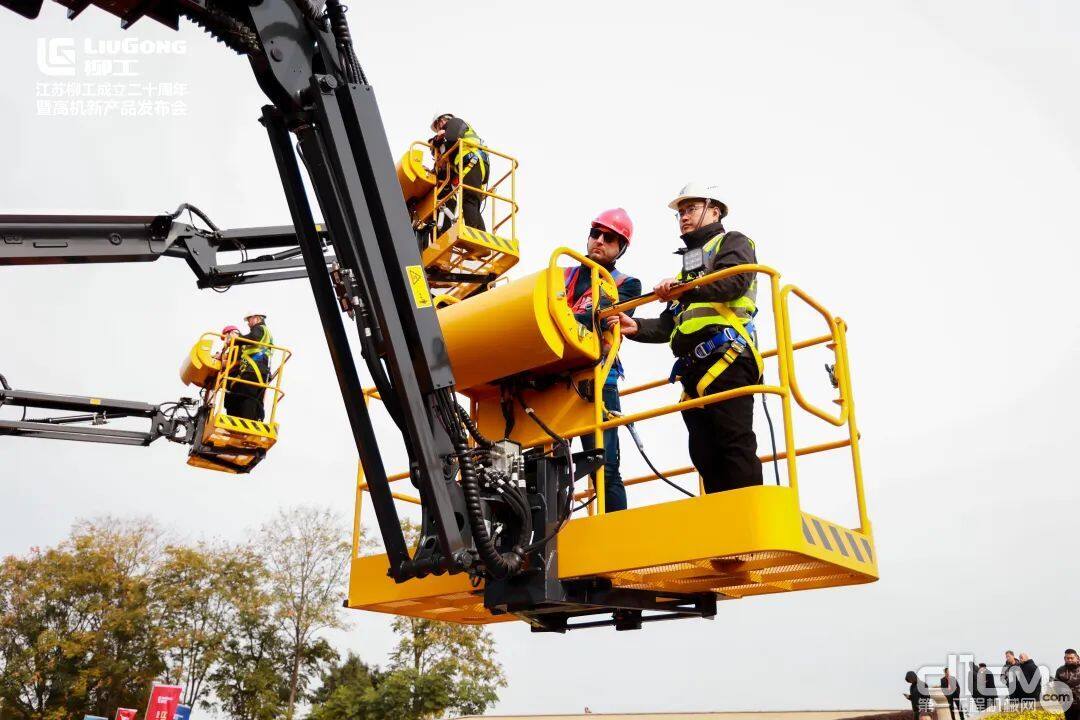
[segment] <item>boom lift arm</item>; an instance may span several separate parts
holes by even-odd
[[[146,446],[163,437],[173,442],[190,444],[194,441],[196,401],[189,398],[159,405],[112,399],[53,394],[12,389],[4,376],[0,375],[0,407],[24,408],[20,420],[0,419],[0,435],[4,435],[139,446]],[[149,428],[144,431],[121,430],[104,426],[111,420],[134,417],[149,420]],[[65,411],[78,413],[73,415],[49,415],[27,418],[27,410],[32,408],[39,411]]]
[[[150,262],[162,257],[182,258],[195,274],[199,288],[223,288],[236,285],[307,277],[305,267],[294,228],[283,226],[220,230],[196,207],[184,203],[174,213],[151,216],[0,215],[0,265],[30,265],[76,263]],[[178,221],[184,210],[200,217],[208,229]],[[323,253],[330,246],[325,228],[317,226],[316,230]],[[332,254],[326,254],[324,263],[331,265],[336,261]]]

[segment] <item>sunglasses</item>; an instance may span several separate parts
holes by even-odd
[[[621,236],[614,232],[595,227],[592,227],[589,232],[589,239],[601,239],[606,243],[618,242],[622,240]]]

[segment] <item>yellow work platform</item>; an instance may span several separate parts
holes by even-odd
[[[517,240],[467,226],[460,219],[422,252],[423,267],[445,273],[449,278],[461,273],[494,279],[503,275],[519,261],[519,248]],[[428,280],[431,287],[448,289],[446,294],[459,300],[469,296],[481,287],[486,282],[465,282],[458,280],[442,280],[434,276]]]
[[[187,464],[194,467],[230,473],[247,473],[259,463],[278,440],[279,428],[276,418],[278,402],[284,395],[281,388],[284,367],[291,355],[289,350],[270,344],[252,341],[242,337],[229,337],[216,333],[203,333],[181,364],[181,378],[185,383],[203,388],[197,437],[189,454]],[[224,410],[224,396],[238,385],[255,386],[260,394],[269,392],[271,397],[269,418],[266,422],[227,414]],[[259,347],[275,361],[276,370],[267,381],[253,381],[239,376],[239,358],[243,347]]]
[[[796,492],[787,487],[758,486],[571,520],[558,535],[558,566],[560,580],[604,576],[616,587],[685,594],[708,592],[724,600],[780,592],[868,583],[878,580],[876,552],[871,532],[848,529],[800,511]],[[470,624],[482,624],[518,619],[512,615],[493,615],[483,606],[483,585],[473,588],[467,575],[433,576],[397,584],[385,574],[388,566],[385,554],[354,558],[347,605],[351,608]]]

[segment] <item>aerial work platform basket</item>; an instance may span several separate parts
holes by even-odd
[[[603,468],[575,495],[584,513],[568,521],[557,535],[558,575],[562,581],[584,580],[615,593],[620,589],[652,591],[661,603],[668,592],[675,615],[682,597],[705,594],[718,600],[875,582],[878,578],[877,555],[865,501],[844,321],[795,285],[781,285],[779,272],[759,264],[725,269],[681,285],[680,292],[736,274],[754,272],[769,285],[776,347],[761,351],[766,363],[765,378],[775,378],[775,384],[760,384],[620,415],[606,412],[599,393],[582,392],[583,379],[601,388],[621,343],[617,330],[606,334],[613,351],[604,356],[594,330],[578,325],[576,344],[567,341],[563,293],[557,261],[567,256],[591,268],[594,298],[615,284],[606,271],[575,252],[562,247],[553,254],[544,278],[529,276],[477,296],[439,310],[456,377],[455,343],[471,344],[473,354],[491,351],[475,347],[478,329],[468,318],[470,305],[496,301],[496,291],[520,300],[503,305],[508,317],[498,327],[531,326],[538,339],[525,345],[518,365],[504,357],[494,358],[483,371],[461,370],[465,383],[458,389],[471,399],[473,417],[490,437],[501,437],[505,419],[493,388],[506,387],[505,371],[531,377],[520,365],[537,364],[564,375],[546,388],[534,382],[523,398],[561,437],[575,437],[592,432],[598,447],[603,446],[603,431],[742,396],[765,394],[780,398],[782,446],[761,458],[763,463],[782,462],[783,484],[757,486],[706,495],[698,482],[698,496],[636,507],[631,493],[629,509],[614,513],[605,512]],[[360,554],[361,501],[367,486],[361,471],[358,475],[348,607],[473,625],[519,619],[515,614],[494,612],[484,606],[483,587],[464,574],[433,576],[396,583],[387,576],[388,562],[384,554]],[[846,450],[850,458],[850,479],[859,522],[854,528],[806,512],[800,507],[798,457]],[[812,404],[801,391],[795,371],[795,352],[817,346],[828,347],[836,360],[829,370],[838,410],[831,413]],[[793,296],[819,315],[828,330],[822,335],[793,339],[789,304]],[[839,429],[835,440],[800,447],[795,440],[795,415]],[[526,418],[512,423],[524,445],[552,442]],[[667,387],[667,378],[620,390],[623,397]],[[602,317],[658,300],[647,295],[598,313]],[[624,480],[627,488],[659,480],[658,473]],[[694,467],[682,466],[661,473],[669,478],[696,474]],[[396,491],[397,501],[419,504],[419,497]],[[671,355],[658,356],[656,364],[667,368]],[[405,472],[389,476],[392,482],[408,478]],[[364,401],[379,398],[370,390]],[[558,368],[561,356],[570,368]],[[584,623],[579,627],[612,623]]]
[[[186,464],[196,467],[230,473],[248,473],[259,463],[278,439],[277,407],[284,394],[281,388],[284,368],[292,353],[285,348],[240,337],[228,337],[215,333],[204,333],[195,344],[182,364],[180,374],[185,383],[203,388],[194,442]],[[265,403],[265,393],[271,394],[269,414],[263,420],[230,415],[225,410],[226,395],[242,386],[255,388]],[[240,376],[242,349],[256,347],[269,354],[270,377],[253,380]]]
[[[455,181],[462,176],[462,158],[457,151],[463,140],[439,156],[430,143],[415,141],[398,163],[397,174],[420,246],[422,263],[427,270],[429,284],[435,292],[454,301],[470,296],[504,274],[518,262],[520,254],[516,230],[516,171],[519,163],[512,157],[486,146],[473,145],[466,149],[485,153],[488,159],[488,180],[481,188]],[[486,219],[484,229],[466,225],[462,209],[464,195],[467,191],[482,198]],[[435,159],[435,168],[426,167],[424,160],[429,154]]]

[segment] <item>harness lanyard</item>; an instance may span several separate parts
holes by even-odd
[[[764,367],[763,359],[758,349],[744,326],[726,305],[717,304],[716,308],[719,313],[736,331],[745,344],[743,348],[736,351],[734,343],[706,372],[698,382],[695,389],[697,397],[702,397],[709,385],[717,379],[742,353],[748,346],[753,355],[758,369],[759,378],[763,373]]]

